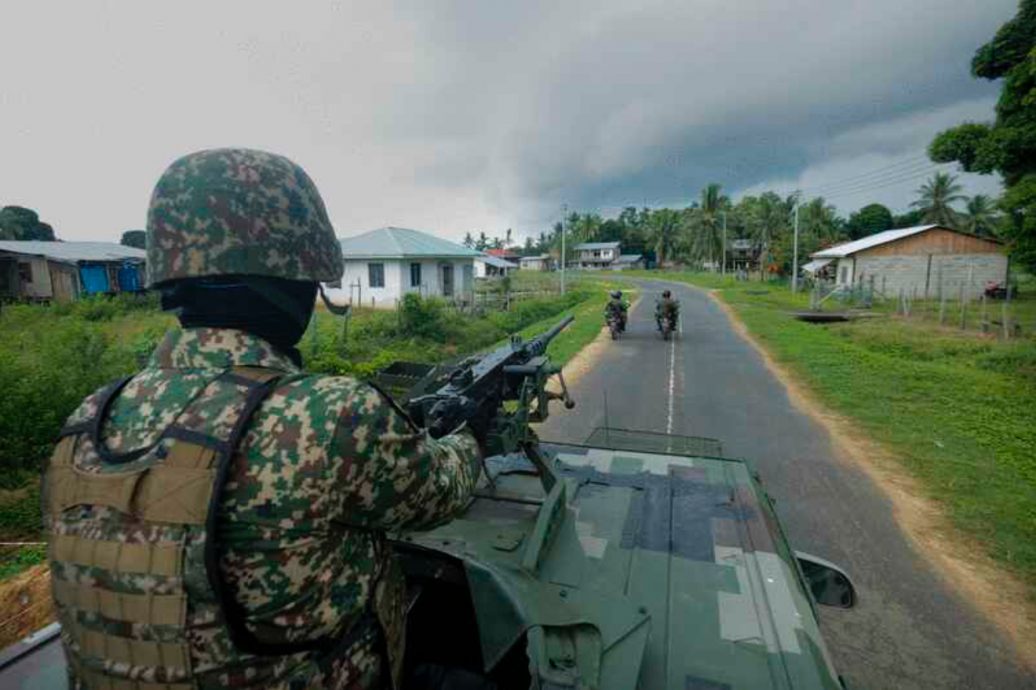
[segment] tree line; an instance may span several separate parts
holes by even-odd
[[[563,221],[569,246],[584,242],[620,242],[623,253],[640,254],[661,265],[678,263],[701,267],[717,267],[723,256],[724,237],[729,247],[734,240],[748,241],[761,269],[777,274],[791,271],[796,206],[799,218],[799,258],[825,247],[889,229],[927,223],[944,225],[986,237],[996,235],[1003,220],[993,200],[984,194],[965,198],[954,176],[938,172],[917,190],[917,198],[907,213],[895,214],[879,203],[868,204],[845,218],[821,196],[803,200],[796,194],[783,196],[773,191],[740,197],[736,202],[724,193],[719,183],[710,184],[701,190],[697,199],[685,208],[624,208],[616,217],[606,218],[595,212],[571,212]],[[559,258],[562,223],[558,222],[549,230],[527,238],[516,251],[523,255],[550,254]],[[466,235],[464,245],[480,250],[511,247],[512,230],[508,230],[503,237],[487,237],[484,232]]]

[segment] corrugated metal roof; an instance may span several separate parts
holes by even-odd
[[[449,257],[483,257],[480,252],[421,231],[394,227],[383,227],[351,237],[339,239],[345,259],[428,257],[444,258]]]
[[[643,255],[637,254],[622,254],[616,259],[615,263],[633,263],[641,259]]]
[[[810,257],[817,258],[842,258],[858,252],[924,232],[942,226],[934,225],[924,225],[883,231],[860,239],[838,245],[813,253]]]
[[[516,268],[519,266],[512,262],[493,256],[487,254],[476,258],[477,261],[482,261],[488,265],[500,268]]]
[[[31,255],[44,256],[52,260],[70,263],[97,261],[145,260],[146,252],[140,249],[109,242],[55,242],[24,240],[0,241],[0,251]]]
[[[801,266],[800,271],[808,273],[814,273],[831,263],[835,259],[815,259]]]
[[[575,246],[574,249],[579,251],[586,250],[613,249],[619,247],[620,242],[617,241],[613,242],[600,242],[582,243]]]
[[[530,261],[541,261],[546,260],[551,258],[549,254],[541,254],[541,255],[521,257],[520,262]]]

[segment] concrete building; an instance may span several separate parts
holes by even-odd
[[[145,284],[145,250],[107,242],[0,241],[0,299],[16,301],[69,302],[83,295],[142,291]]]
[[[518,268],[518,264],[492,255],[487,252],[486,254],[478,257],[474,261],[475,278],[501,277],[507,275]]]
[[[484,256],[480,252],[421,231],[394,227],[384,227],[341,240],[345,269],[342,281],[330,287],[342,289],[342,296],[353,304],[383,308],[393,308],[404,294],[414,292],[426,297],[437,296],[452,300],[469,301],[473,290],[475,260]]]
[[[982,294],[988,282],[1005,282],[1007,278],[1008,260],[999,241],[989,238],[975,236],[937,225],[920,226],[890,230],[822,250],[811,255],[810,270],[830,270],[832,265],[837,286],[872,285],[889,297],[902,293],[920,298],[957,297],[963,288],[965,296],[976,297]]]

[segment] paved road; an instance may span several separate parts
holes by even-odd
[[[1008,645],[992,627],[972,613],[911,548],[892,519],[890,503],[863,473],[836,458],[826,430],[793,408],[781,383],[769,373],[757,353],[732,330],[725,316],[705,293],[685,286],[667,285],[681,301],[682,331],[672,344],[663,342],[654,330],[653,303],[662,283],[642,283],[644,297],[632,313],[628,332],[618,341],[609,344],[598,364],[572,387],[578,406],[570,412],[559,409],[540,432],[548,440],[583,441],[594,427],[605,425],[605,397],[610,426],[719,438],[727,455],[752,459],[773,498],[794,547],[837,562],[850,572],[859,590],[861,605],[849,611],[826,609],[821,613],[824,632],[839,669],[854,688],[1036,688],[1036,679],[1017,663]]]

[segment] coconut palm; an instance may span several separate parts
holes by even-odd
[[[648,239],[654,247],[657,259],[660,265],[672,260],[680,240],[681,216],[680,212],[672,209],[663,208],[652,211],[648,219]]]
[[[961,194],[962,186],[956,183],[956,177],[947,173],[938,172],[917,190],[920,198],[911,205],[922,212],[922,222],[939,224],[954,228],[960,223],[958,212],[953,208],[953,204],[966,198]]]
[[[961,215],[962,229],[973,234],[991,236],[995,234],[995,229],[999,219],[993,200],[987,195],[978,194],[968,199],[965,212]]]
[[[765,192],[753,203],[752,216],[748,226],[754,241],[761,253],[759,265],[761,278],[766,267],[772,263],[772,251],[778,238],[783,234],[787,232],[791,225],[791,214],[794,207],[795,197],[782,198],[774,192]]]
[[[822,197],[817,197],[800,207],[800,234],[811,235],[819,242],[824,243],[840,239],[842,230],[839,226],[837,210],[834,206],[827,204]]]
[[[688,215],[688,228],[690,232],[689,247],[692,257],[697,260],[704,260],[713,265],[722,252],[722,217],[730,206],[730,199],[722,194],[720,184],[712,183],[701,190],[701,200],[696,212]]]

